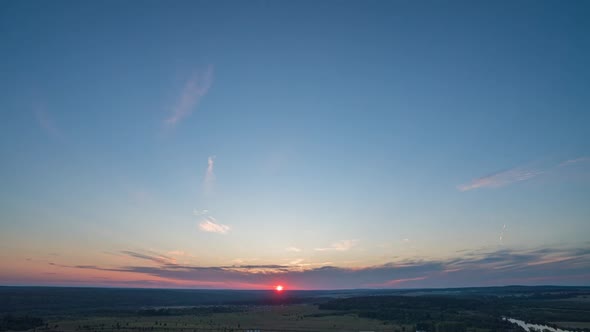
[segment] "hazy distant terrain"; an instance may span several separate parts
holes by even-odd
[[[237,331],[251,329],[295,331],[326,330],[356,331],[360,330],[403,331],[518,331],[522,328],[501,319],[508,317],[530,322],[586,331],[590,329],[590,287],[558,287],[548,286],[530,287],[512,286],[504,287],[448,289],[383,290],[309,291],[255,291],[86,288],[12,287],[0,287],[0,312],[3,318],[2,329],[39,329],[53,331],[190,331],[204,330]]]

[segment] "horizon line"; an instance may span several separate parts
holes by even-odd
[[[524,285],[513,284],[509,285],[483,286],[440,287],[401,288],[346,288],[324,289],[283,289],[283,293],[291,291],[385,291],[390,290],[395,291],[441,290],[466,289],[482,288],[482,289],[519,287],[534,288],[549,287],[572,288],[590,288],[590,285],[557,285],[553,284],[539,285]],[[274,288],[262,289],[227,288],[185,288],[163,287],[132,287],[110,286],[79,286],[57,285],[0,285],[0,288],[69,288],[92,289],[106,289],[149,290],[176,290],[199,291],[261,291],[276,292]]]

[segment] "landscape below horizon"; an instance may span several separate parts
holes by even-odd
[[[255,330],[274,331],[399,331],[465,332],[520,331],[521,327],[508,319],[516,320],[522,324],[541,324],[551,331],[590,331],[590,287],[538,286],[509,286],[503,287],[396,290],[297,291],[207,290],[46,287],[0,287],[0,326],[0,330],[79,331],[237,331]]]

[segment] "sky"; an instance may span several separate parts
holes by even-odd
[[[269,289],[280,283],[289,289],[405,288],[515,285],[590,285],[590,21],[590,3],[586,1],[185,1],[23,1],[0,1],[0,285]]]

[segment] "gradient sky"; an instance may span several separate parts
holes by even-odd
[[[519,284],[590,285],[590,2],[584,1],[397,1],[0,1],[0,285],[40,285],[229,288],[270,288],[276,284],[305,289],[476,286]]]

